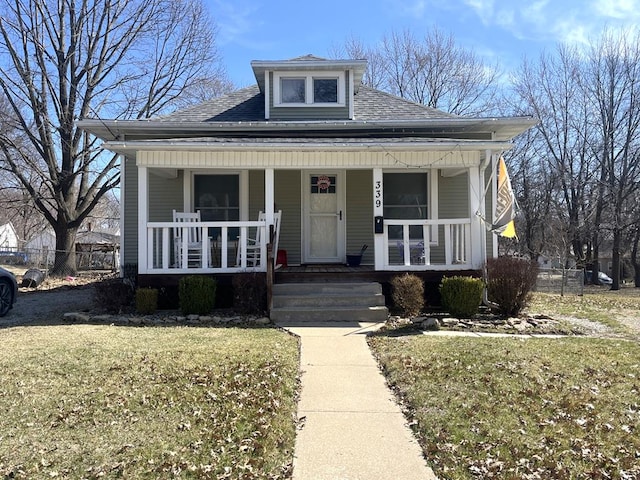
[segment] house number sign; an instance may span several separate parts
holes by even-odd
[[[379,209],[382,205],[382,181],[378,180],[374,182],[374,206]]]

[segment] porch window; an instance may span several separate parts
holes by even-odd
[[[414,173],[383,173],[384,209],[384,217],[390,219],[399,219],[403,220],[414,219],[429,219],[428,198],[428,173],[416,172]],[[389,239],[402,239],[402,226],[391,226],[389,230]],[[410,235],[412,239],[422,238],[422,226],[410,226]]]
[[[235,174],[215,174],[211,175],[194,175],[194,207],[195,211],[200,211],[202,221],[239,221],[240,217],[240,182],[239,175]],[[237,230],[233,232],[229,228],[229,238],[235,238],[238,234]],[[217,238],[218,232],[209,232],[211,237]]]

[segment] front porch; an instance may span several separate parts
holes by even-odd
[[[227,274],[261,272],[267,272],[267,239],[273,238],[273,228],[268,219],[261,221],[210,222],[206,221],[180,222],[148,222],[146,225],[143,254],[139,256],[138,273],[142,275],[191,274]],[[480,255],[480,245],[472,242],[471,220],[467,219],[405,220],[384,219],[382,232],[374,235],[373,250],[373,264],[365,264],[359,267],[342,267],[346,264],[346,256],[339,262],[320,264],[306,264],[298,269],[314,268],[329,273],[340,274],[344,268],[348,271],[421,271],[465,271],[479,268],[471,259]],[[189,236],[186,231],[196,230],[194,237],[204,240],[195,244],[189,244]],[[287,271],[295,271],[296,267],[292,265]],[[254,250],[254,256],[248,255],[250,250]],[[271,245],[277,251],[278,245]]]

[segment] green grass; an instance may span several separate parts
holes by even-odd
[[[452,338],[418,336],[394,338],[378,336],[370,338],[370,344],[382,365],[388,380],[402,398],[428,462],[440,479],[500,478],[505,479],[588,479],[598,478],[640,479],[640,347],[636,342],[581,338],[552,339]]]
[[[80,325],[12,328],[0,332],[0,478],[220,478],[265,479],[290,478],[295,432],[294,418],[298,371],[298,344],[293,337],[272,329],[192,328],[137,328]]]

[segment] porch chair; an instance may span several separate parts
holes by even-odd
[[[202,238],[202,227],[190,226],[192,227],[174,227],[174,247],[175,263],[178,268],[201,267],[207,267],[209,263],[208,258],[210,254],[210,241],[209,237]],[[176,223],[186,223],[201,222],[200,212],[179,212],[173,209],[173,221]],[[183,248],[187,248],[187,266],[183,265]],[[203,259],[203,240],[204,242],[204,256],[207,257]],[[186,234],[186,239],[182,239],[184,234]]]
[[[247,267],[255,267],[260,265],[261,243],[263,229],[258,228],[256,232],[256,238],[247,238],[247,242],[246,253],[247,261],[246,263]],[[280,211],[274,213],[274,238],[273,247],[274,265],[276,260],[279,240],[280,228],[280,224],[282,213],[281,209]],[[238,267],[241,265],[241,245],[238,243],[236,263]],[[264,222],[266,218],[265,212],[259,211],[258,220]],[[269,242],[268,236],[269,232],[267,228],[266,235],[266,243]]]
[[[415,244],[410,244],[410,265],[417,265],[425,263],[425,255],[424,242],[425,241],[421,240]],[[402,263],[404,264],[404,242],[401,240],[397,240],[397,246],[398,252]]]

